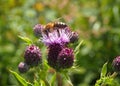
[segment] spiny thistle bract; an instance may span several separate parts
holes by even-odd
[[[37,66],[40,62],[41,64],[42,60],[41,53],[39,47],[34,45],[29,45],[31,46],[27,46],[24,54],[24,58],[26,63],[31,66]]]
[[[58,56],[63,47],[61,45],[57,44],[52,44],[54,45],[50,45],[48,48],[48,56],[47,61],[48,59],[48,64],[52,67],[56,69],[58,68],[57,59]]]
[[[63,48],[59,54],[57,60],[59,67],[60,68],[65,69],[63,68],[68,68],[72,67],[74,60],[74,58],[73,49],[67,48]]]

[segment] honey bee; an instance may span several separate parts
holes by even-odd
[[[62,22],[51,22],[46,25],[44,27],[42,31],[46,34],[48,34],[48,32],[52,32],[52,31],[60,29],[63,29],[68,26],[64,23]]]
[[[55,22],[54,25],[54,27],[60,28],[64,28],[68,26],[64,23],[62,22]]]

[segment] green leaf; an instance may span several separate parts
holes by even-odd
[[[107,70],[107,61],[103,66],[101,72],[101,78],[106,76]]]
[[[32,40],[27,37],[17,36],[28,44],[33,44]]]
[[[44,81],[42,80],[40,80],[41,85],[39,86],[46,86]]]
[[[79,49],[81,45],[83,42],[83,40],[82,40],[75,49],[74,52],[77,53],[75,52],[79,51]]]
[[[77,57],[77,56],[80,51],[78,51],[75,53],[75,57]]]
[[[39,86],[39,81],[38,83],[35,79],[34,81],[34,85],[32,86]]]
[[[50,86],[54,86],[54,85],[56,78],[56,73],[53,74],[55,75],[53,75],[51,80],[50,81]]]
[[[69,76],[68,77],[68,73],[67,75],[65,72],[63,73],[66,79],[70,86],[74,86],[73,85]]]
[[[28,82],[18,74],[15,72],[11,70],[9,70],[15,77],[20,83],[21,84],[24,86],[29,86],[27,85],[32,86],[32,84]]]
[[[47,62],[47,60],[44,60],[44,65],[48,70],[49,66]]]
[[[100,86],[101,82],[102,82],[101,79],[96,81],[95,86]]]

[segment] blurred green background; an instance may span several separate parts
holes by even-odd
[[[117,56],[120,55],[120,0],[0,0],[0,86],[17,85],[18,85],[17,81],[13,78],[8,69],[11,69],[18,72],[17,67],[20,61],[23,61],[23,53],[26,45],[24,43],[19,37],[18,39],[18,35],[25,36],[26,36],[32,39],[37,40],[34,36],[33,33],[32,29],[34,25],[39,23],[41,24],[45,24],[49,22],[60,21],[62,21],[66,23],[73,29],[79,33],[80,39],[80,40],[84,40],[79,53],[76,58],[77,59],[77,63],[81,70],[80,72],[74,72],[71,76],[72,81],[74,84],[74,86],[93,86],[93,85],[99,77],[101,69],[103,64],[108,61],[108,71],[112,73],[113,72],[111,64],[113,59]],[[118,80],[120,77],[118,76],[117,82],[120,83]],[[23,76],[30,75],[28,74],[24,74]]]

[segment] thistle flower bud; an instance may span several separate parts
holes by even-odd
[[[38,47],[34,45],[30,45],[29,47],[28,45],[25,51],[24,56],[25,61],[28,65],[35,66],[36,66],[42,61],[41,54],[39,47]]]
[[[28,71],[29,70],[29,66],[24,62],[20,62],[18,66],[18,69],[20,73],[24,73]]]
[[[56,69],[57,69],[58,64],[57,63],[57,59],[58,55],[62,49],[62,46],[58,44],[52,44],[54,45],[50,45],[49,48],[48,54],[48,58],[47,61],[48,59],[48,64],[52,67]]]
[[[113,67],[113,68],[116,72],[120,72],[120,56],[117,56],[113,61],[112,63]]]
[[[43,29],[43,25],[39,24],[38,24],[34,26],[33,30],[36,37],[41,37],[41,30]]]
[[[66,68],[70,68],[73,64],[74,60],[74,57],[73,50],[69,48],[63,48],[61,52],[59,53],[57,61],[58,61],[59,68],[64,68],[62,69]]]
[[[73,43],[77,41],[78,41],[78,33],[76,32],[72,32],[72,37],[70,38],[70,42]]]

